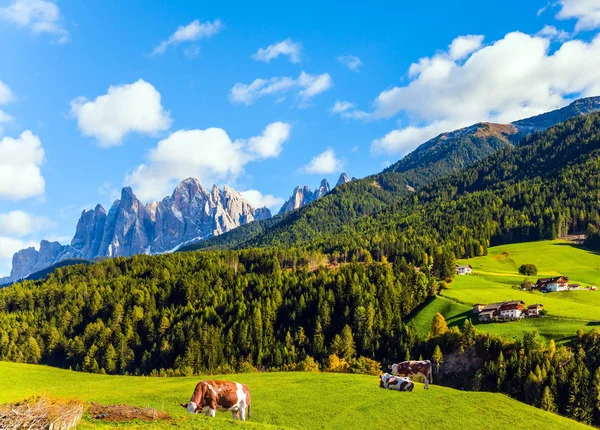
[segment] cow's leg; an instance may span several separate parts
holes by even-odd
[[[239,411],[235,410],[233,412],[232,410],[233,419],[236,420],[238,419],[238,412]]]
[[[425,381],[424,385],[425,383],[424,389],[426,389],[427,390],[429,386],[429,376],[427,375],[425,375]]]
[[[240,407],[239,411],[240,413],[240,419],[243,421],[247,420],[246,419],[246,407]]]
[[[209,408],[206,413],[207,416],[211,417],[215,417],[216,415],[216,409]]]

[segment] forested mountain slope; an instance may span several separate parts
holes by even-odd
[[[486,247],[491,244],[554,238],[571,232],[597,232],[600,224],[598,201],[600,190],[600,114],[594,114],[570,120],[548,130],[525,139],[516,147],[507,147],[456,175],[439,180],[412,196],[393,204],[375,215],[366,217],[334,234],[322,237],[316,247],[328,250],[362,247],[369,249],[380,249],[383,255],[404,255],[407,249],[434,244],[448,246],[457,257],[469,257],[483,252],[478,246]],[[281,241],[279,237],[265,237],[264,245]]]
[[[267,245],[298,245],[338,231],[345,226],[364,216],[374,214],[393,202],[398,201],[427,185],[443,177],[454,174],[501,149],[514,146],[518,140],[569,119],[594,112],[600,108],[600,96],[578,100],[563,108],[509,124],[481,123],[441,135],[425,143],[396,163],[380,173],[336,187],[331,193],[307,206],[284,217],[275,217],[269,220],[247,224],[219,237],[186,247],[181,250],[206,249],[226,249]]]

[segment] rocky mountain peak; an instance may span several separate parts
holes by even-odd
[[[291,211],[305,206],[329,193],[331,189],[327,179],[323,179],[320,183],[319,187],[313,191],[306,185],[303,187],[297,186],[290,197],[280,209],[279,214]],[[343,175],[348,183],[349,181],[347,175],[344,173],[337,182],[338,186]]]
[[[13,267],[8,282],[16,281],[65,259],[76,258],[91,260],[97,257],[127,256],[144,253],[162,253],[176,250],[181,245],[205,239],[228,231],[248,222],[270,218],[271,214],[268,208],[255,208],[239,193],[229,186],[225,186],[222,191],[215,184],[209,193],[196,178],[187,178],[180,182],[171,195],[158,202],[142,203],[135,195],[130,187],[123,188],[120,199],[115,201],[108,212],[99,204],[92,210],[83,211],[77,225],[75,234],[70,245],[64,246],[56,242],[42,241],[38,250],[32,247],[17,252],[13,258]]]
[[[350,180],[347,174],[346,173],[342,173],[339,178],[336,184],[336,186],[350,182]]]

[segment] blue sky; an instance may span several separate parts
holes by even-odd
[[[230,184],[257,202],[277,208],[298,184],[315,188],[323,177],[334,183],[342,170],[357,178],[378,172],[436,134],[483,120],[507,122],[559,107],[580,96],[600,95],[600,0],[504,1],[501,6],[479,1],[379,2],[348,2],[341,9],[338,2],[167,2],[0,0],[0,276],[9,272],[12,252],[46,238],[69,242],[81,211],[99,202],[108,207],[123,185],[130,185],[144,201],[165,197],[177,181],[193,174],[206,186]]]

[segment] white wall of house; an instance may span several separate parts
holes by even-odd
[[[500,317],[505,318],[517,318],[521,317],[522,313],[523,312],[519,309],[513,309],[509,310],[501,310],[500,313]]]

